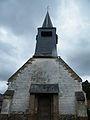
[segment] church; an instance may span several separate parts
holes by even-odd
[[[65,62],[61,57],[57,55],[58,34],[57,36],[56,32],[56,28],[54,27],[50,18],[49,12],[47,11],[42,27],[38,28],[38,31],[36,37],[36,46],[35,53],[32,58],[31,58],[15,73],[8,79],[8,88],[4,94],[4,95],[1,112],[0,116],[0,120],[52,120],[88,120],[87,116],[86,97],[84,92],[82,89],[82,80]]]

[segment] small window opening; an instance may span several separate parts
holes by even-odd
[[[41,34],[41,36],[45,37],[49,37],[52,36],[52,32],[50,31],[42,31]]]

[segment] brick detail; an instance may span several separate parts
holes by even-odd
[[[77,118],[75,119],[77,120],[88,120],[88,117],[79,117]]]
[[[13,114],[9,116],[8,119],[11,120],[25,120],[25,116],[23,115],[16,114],[16,115]]]
[[[90,100],[87,100],[87,107],[90,108]]]
[[[0,116],[0,120],[8,120],[8,115],[3,115],[5,114],[1,115]]]

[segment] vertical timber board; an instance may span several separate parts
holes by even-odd
[[[49,95],[42,94],[38,96],[38,109],[37,116],[37,120],[51,120],[51,96]]]
[[[11,101],[11,98],[7,96],[8,97],[4,99],[3,102],[2,107],[1,114],[9,114]],[[6,96],[5,95],[5,97],[6,97]]]
[[[34,102],[35,106],[34,105],[35,109],[34,111],[36,115],[37,114],[38,106],[38,98],[36,94],[35,97],[35,104]]]
[[[58,94],[54,94],[56,95],[53,95],[53,120],[58,120],[59,118],[58,119],[59,115],[59,110],[58,106],[59,108],[58,98]]]
[[[33,116],[35,112],[35,95],[30,95],[30,105],[29,112],[31,116]]]

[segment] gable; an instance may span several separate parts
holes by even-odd
[[[63,66],[64,70],[65,70],[69,71],[67,72],[71,74],[70,75],[74,80],[78,80],[78,82],[82,82],[82,80],[70,67],[66,64],[68,63],[65,63],[61,57],[55,58],[32,58],[34,57],[31,58],[18,70],[8,79],[8,82],[13,82],[11,81],[15,80],[19,73],[21,73],[21,71],[25,69],[28,65],[33,64],[33,62],[39,59],[43,59],[41,60],[46,59],[48,60],[49,59],[54,59],[59,62],[59,64]]]
[[[32,63],[34,60],[34,58],[30,58],[26,63],[13,74],[8,80],[8,82],[11,82],[16,79],[17,76],[21,71],[22,70],[29,64],[33,64]]]
[[[79,80],[77,81],[82,82],[82,79],[75,73],[71,67],[69,67],[69,66],[61,57],[57,58],[59,59],[60,64],[62,64],[65,69],[69,71],[67,72],[70,73],[72,78],[74,78],[74,80]]]

